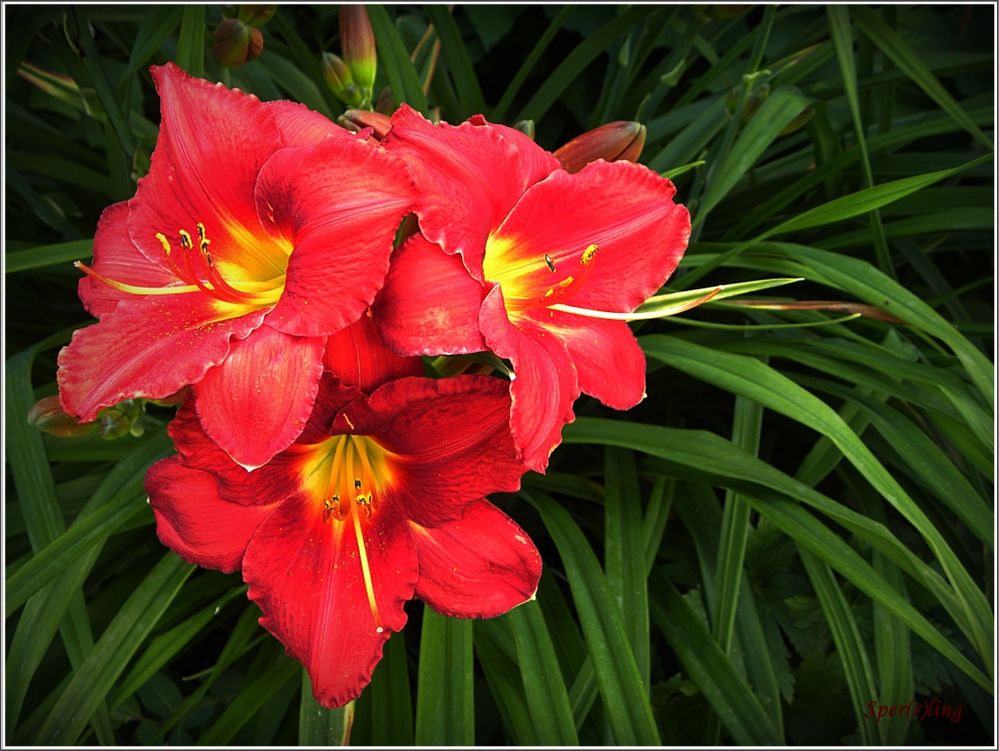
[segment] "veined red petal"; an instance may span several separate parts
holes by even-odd
[[[315,145],[326,137],[343,137],[354,138],[354,134],[331,121],[330,119],[301,104],[286,100],[280,100],[265,103],[280,130],[282,142],[285,147],[306,147]]]
[[[433,529],[409,522],[419,561],[419,578],[415,594],[441,614],[462,618],[485,618],[498,616],[534,597],[540,577],[542,565],[540,554],[525,532],[502,511],[483,498],[466,507],[462,517]]]
[[[275,508],[271,505],[245,507],[223,500],[218,494],[216,478],[212,473],[184,466],[176,456],[155,463],[146,474],[145,485],[157,523],[157,533],[161,542],[190,563],[228,573],[239,569],[249,541],[258,526]]]
[[[156,235],[161,232],[179,252],[179,231],[194,235],[198,222],[205,225],[214,260],[235,265],[253,279],[262,281],[283,273],[280,250],[261,240],[253,192],[261,167],[281,145],[281,136],[271,109],[255,97],[192,77],[173,64],[151,69],[161,100],[162,122],[148,175],[140,181],[136,196],[129,201],[129,233],[136,246],[150,259],[159,263],[164,257],[163,245]]]
[[[510,424],[516,446],[522,452],[524,464],[535,471],[544,472],[551,452],[560,444],[562,426],[574,419],[572,405],[580,392],[575,364],[562,340],[554,333],[528,319],[519,320],[516,326],[507,318],[501,287],[497,286],[486,296],[480,316],[480,327],[491,350],[499,356],[512,360],[515,376],[510,388],[512,400]]]
[[[412,597],[417,578],[416,552],[405,522],[389,508],[380,509],[375,522],[360,523],[355,513],[343,520],[323,521],[321,509],[299,498],[285,502],[258,527],[243,559],[243,578],[249,585],[248,596],[259,605],[264,615],[259,622],[283,643],[288,653],[308,668],[314,693],[323,706],[338,707],[358,696],[369,680],[390,632],[401,630],[407,620],[403,604]]]
[[[312,149],[285,149],[275,154],[262,169],[256,188],[257,209],[268,233],[293,245],[283,293],[267,323],[286,333],[301,336],[327,336],[359,319],[384,282],[396,230],[403,216],[409,212],[414,198],[413,186],[402,162],[378,147],[349,138],[328,138]]]
[[[560,169],[529,189],[490,240],[490,248],[501,248],[502,263],[490,257],[486,263],[500,271],[514,268],[517,287],[532,290],[537,300],[569,276],[576,278],[565,287],[559,303],[610,311],[632,311],[659,288],[676,267],[686,247],[690,226],[687,208],[672,202],[674,184],[643,166],[625,162],[596,161],[572,176]],[[552,264],[544,262],[545,253]]]
[[[236,463],[205,431],[198,417],[194,398],[188,398],[167,427],[181,460],[185,465],[209,472],[218,479],[218,494],[223,500],[242,506],[271,505],[301,492],[300,454],[295,443],[287,450],[277,455],[264,465],[251,472]],[[326,417],[327,425],[331,417]]]
[[[503,130],[478,120],[453,126],[443,123],[435,125],[404,104],[393,116],[391,129],[383,142],[386,148],[404,159],[415,180],[421,196],[416,209],[422,231],[428,240],[439,245],[449,254],[460,253],[470,274],[480,282],[482,258],[487,237],[501,222],[526,189],[559,167],[559,161],[527,138],[512,138]]]
[[[532,320],[557,335],[564,343],[575,364],[580,389],[610,407],[621,410],[628,409],[638,404],[645,396],[646,359],[627,322],[586,317],[549,310],[531,313]]]
[[[375,300],[373,314],[378,327],[386,341],[397,351],[408,354],[455,354],[483,351],[486,347],[478,327],[478,313],[485,292],[483,286],[471,277],[458,257],[444,253],[440,247],[429,242],[419,233],[409,238],[393,255],[384,287]]]
[[[182,283],[175,274],[148,260],[132,243],[127,226],[128,209],[126,201],[105,208],[99,220],[94,240],[94,261],[91,268],[99,274],[125,284],[147,287],[161,287]],[[89,276],[84,276],[78,283],[78,292],[86,310],[99,319],[111,312],[122,299],[127,299],[132,296]]]
[[[405,378],[387,383],[366,399],[351,403],[343,409],[334,424],[334,431],[338,432],[352,425],[350,432],[369,436],[392,455],[390,462],[397,479],[386,491],[395,507],[408,518],[424,526],[433,526],[459,518],[468,503],[492,492],[518,490],[524,469],[514,447],[509,428],[510,401],[506,382],[486,376],[458,376],[444,379]]]
[[[388,381],[408,376],[421,376],[424,372],[422,358],[399,355],[387,347],[370,315],[362,315],[359,320],[327,339],[323,362],[327,370],[331,372],[345,385],[355,386],[367,394]]]
[[[277,331],[265,323],[243,340],[233,342],[229,356],[223,363],[208,370],[201,381],[195,384],[196,406],[204,431],[240,465],[251,470],[264,464],[287,447],[301,434],[312,411],[323,370],[324,338],[291,336]]]
[[[99,409],[135,397],[155,399],[171,395],[185,385],[199,382],[209,368],[222,362],[229,355],[231,338],[244,338],[261,324],[267,309],[255,311],[236,318],[221,318],[212,300],[201,295],[189,294],[133,300],[123,300],[97,324],[75,332],[69,345],[60,352],[57,379],[64,408],[85,422],[94,419]]]

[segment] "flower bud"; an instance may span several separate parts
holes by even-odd
[[[377,69],[377,56],[375,39],[365,5],[342,5],[339,12],[340,40],[344,61],[349,68],[354,82],[358,88],[365,103],[370,103]]]
[[[63,438],[70,438],[86,434],[93,431],[97,426],[96,422],[82,423],[74,417],[63,410],[58,395],[41,398],[29,411],[27,417],[28,423],[38,429],[48,434]]]
[[[239,20],[254,27],[258,28],[268,22],[274,15],[277,9],[277,5],[243,5],[239,6],[237,13]]]
[[[371,128],[373,137],[380,141],[386,136],[391,127],[391,118],[384,114],[368,110],[358,109],[348,109],[337,121],[346,128],[354,132],[358,132],[366,128]]]
[[[535,137],[535,122],[531,119],[524,119],[526,120],[521,120],[513,124],[513,128],[523,133],[533,140]]]
[[[639,157],[644,146],[646,135],[646,126],[634,121],[615,121],[589,131],[577,137],[553,152],[565,170],[571,173],[578,172],[589,163],[598,159],[603,159],[609,162],[621,160],[635,162]]]
[[[212,51],[215,58],[222,66],[234,68],[260,56],[263,48],[263,36],[259,29],[252,26],[247,25],[237,18],[226,18],[219,24],[214,33],[214,43]]]
[[[325,52],[322,56],[322,73],[327,85],[335,96],[350,107],[356,107],[361,104],[361,94],[353,80],[350,70],[342,59],[333,53]]]
[[[99,431],[102,438],[109,440],[120,438],[130,434],[137,437],[144,432],[141,423],[143,412],[143,405],[140,400],[128,399],[114,406],[103,409],[98,415],[99,423]]]

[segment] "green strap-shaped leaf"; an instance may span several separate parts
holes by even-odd
[[[554,746],[573,746],[579,744],[567,691],[554,649],[553,643],[540,608],[536,601],[530,601],[516,608],[505,616],[513,633],[528,710],[531,716],[539,745]]]
[[[424,609],[420,653],[415,732],[416,745],[474,745],[475,741],[472,622],[443,616],[428,608]]]
[[[172,553],[168,553],[153,569],[127,600],[76,672],[49,714],[38,735],[37,742],[42,745],[69,745],[74,743],[100,704],[104,701],[114,682],[123,671],[150,631],[154,627],[194,568]]]
[[[537,508],[559,551],[566,573],[596,677],[607,713],[607,719],[616,743],[622,745],[657,745],[661,743],[649,699],[648,687],[643,684],[622,621],[620,609],[611,597],[604,575],[590,546],[582,532],[565,510],[545,494],[521,492]]]
[[[423,114],[427,113],[426,98],[421,87],[419,77],[400,36],[386,10],[382,5],[367,5],[367,11],[376,39],[380,66],[386,73],[396,104],[406,103]]]
[[[457,92],[462,111],[453,114],[453,120],[463,120],[472,114],[483,114],[486,108],[482,92],[465,44],[447,6],[443,5],[426,5],[425,9],[430,20],[436,29],[441,43],[441,50]]]
[[[307,670],[301,668],[301,689],[298,730],[298,743],[302,746],[344,746],[349,745],[354,716],[354,701],[350,702],[343,707],[335,709],[326,709],[317,702],[312,693],[312,686]]]
[[[205,44],[206,10],[204,5],[184,5],[182,14],[175,63],[193,76],[201,78],[204,74],[204,52]]]
[[[990,150],[994,149],[992,142],[977,126],[925,64],[920,56],[894,31],[872,11],[860,6],[850,8],[850,14],[860,30],[888,57],[892,60],[931,98],[951,117],[972,135],[986,148]]]
[[[730,660],[724,655],[711,635],[670,581],[657,572],[653,577],[652,611],[658,626],[664,633],[685,670],[699,687],[735,742],[742,745],[779,745],[782,741],[769,718],[743,678],[736,672]]]
[[[870,451],[828,405],[772,368],[755,359],[720,352],[676,338],[656,335],[643,338],[643,348],[651,356],[721,388],[754,400],[829,437],[864,477],[920,532],[941,565],[965,611],[968,635],[980,656],[990,665],[992,659],[991,647],[992,617],[988,602],[939,531]]]
[[[736,489],[761,513],[811,550],[860,589],[883,604],[935,649],[980,685],[988,687],[991,682],[916,609],[893,589],[844,541],[808,513],[786,498],[793,498],[816,508],[883,553],[933,593],[959,624],[963,611],[955,594],[935,571],[898,540],[882,525],[833,501],[760,460],[741,451],[730,442],[708,432],[674,429],[625,421],[581,417],[564,429],[563,444],[590,443],[628,447],[662,459],[663,472],[669,475]]]

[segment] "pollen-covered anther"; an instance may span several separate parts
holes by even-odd
[[[575,280],[573,276],[569,275],[564,279],[560,281],[558,286],[563,289],[567,287],[572,284]]]
[[[544,256],[544,260],[546,264],[550,271],[554,273],[556,270],[556,266],[549,254],[545,252]]]
[[[583,252],[580,260],[583,265],[587,265],[592,262],[599,249],[598,244],[590,244]]]

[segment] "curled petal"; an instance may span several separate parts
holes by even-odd
[[[483,286],[469,275],[458,257],[445,254],[440,247],[429,242],[418,233],[409,239],[394,253],[385,284],[373,307],[373,314],[378,327],[386,341],[397,351],[408,354],[456,354],[482,351],[486,348],[478,327],[478,313],[484,294]]]
[[[534,317],[537,323],[552,332],[562,340],[574,362],[581,391],[593,396],[609,407],[621,410],[633,408],[645,397],[646,357],[626,322],[597,319],[548,310]]]
[[[393,455],[392,466],[398,477],[386,494],[391,494],[393,506],[421,525],[434,526],[460,517],[466,504],[489,493],[518,490],[524,469],[514,447],[509,428],[510,401],[505,381],[485,376],[460,376],[446,379],[405,378],[385,384],[365,400],[359,400],[346,406],[334,424],[334,431],[348,431],[370,436]]]
[[[419,577],[415,593],[437,611],[448,616],[464,618],[486,618],[500,615],[534,597],[541,574],[541,556],[525,532],[499,509],[483,498],[467,506],[462,518],[431,529],[409,522],[419,561]]]
[[[355,386],[368,394],[384,383],[402,377],[424,375],[422,358],[399,355],[387,347],[370,315],[363,315],[360,319],[336,334],[327,338],[323,362],[326,369],[335,375],[341,383],[347,386]]]
[[[267,322],[285,333],[301,336],[329,336],[359,319],[383,284],[396,231],[403,216],[409,212],[414,197],[412,184],[401,163],[381,149],[351,138],[328,138],[312,149],[285,149],[275,154],[261,172],[256,190],[257,209],[268,233],[294,248],[288,261],[284,292]],[[302,164],[311,165],[303,172]]]
[[[271,505],[262,505],[249,508],[228,502],[219,496],[216,477],[209,472],[187,467],[175,456],[153,464],[146,476],[145,484],[156,519],[158,536],[162,542],[188,562],[229,573],[240,568],[245,551],[254,532],[260,524],[275,508]]]
[[[357,697],[368,682],[391,632],[400,630],[406,622],[404,603],[412,597],[417,577],[416,552],[405,522],[388,508],[380,510],[375,524],[358,521],[356,513],[341,521],[323,521],[321,509],[299,499],[285,502],[258,527],[243,559],[243,578],[249,585],[248,595],[264,612],[259,622],[283,643],[288,653],[307,667],[316,699],[326,707],[339,707]]]
[[[580,392],[575,364],[562,340],[554,333],[528,319],[518,320],[515,326],[507,317],[501,288],[497,286],[486,296],[480,316],[480,327],[491,350],[500,356],[511,360],[514,370],[514,379],[510,388],[512,400],[510,425],[516,446],[522,453],[525,466],[539,472],[544,472],[551,452],[561,443],[561,427],[574,419],[572,405]]]
[[[244,338],[261,324],[266,308],[236,318],[220,319],[219,311],[211,301],[196,295],[177,295],[136,300],[123,300],[96,325],[76,331],[69,345],[60,352],[57,378],[64,409],[86,421],[94,419],[99,409],[135,397],[154,399],[170,396],[185,385],[199,382],[210,367],[223,361],[229,355],[231,338]]]
[[[454,126],[443,123],[435,125],[404,104],[393,116],[391,129],[383,142],[385,147],[405,160],[422,195],[416,209],[423,234],[450,254],[459,253],[470,274],[480,282],[482,258],[487,237],[500,223],[528,187],[558,168],[558,160],[521,134],[515,138],[505,131],[513,130],[487,124],[480,119]]]
[[[301,434],[312,411],[322,374],[325,342],[322,338],[295,337],[277,331],[265,323],[242,341],[233,342],[230,354],[223,364],[209,369],[202,380],[194,386],[197,410],[205,431],[239,464],[248,469],[259,467],[286,448]]]

